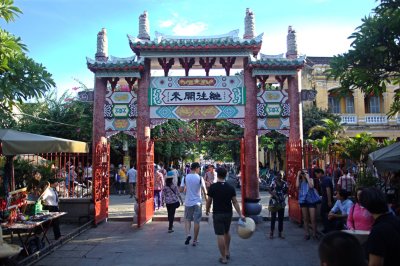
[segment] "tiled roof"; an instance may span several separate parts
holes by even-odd
[[[90,70],[94,72],[94,71],[99,70],[115,70],[120,71],[137,70],[137,69],[141,70],[143,67],[143,61],[136,56],[125,58],[120,58],[112,56],[109,56],[106,61],[95,60],[88,58],[87,59],[87,65]]]
[[[278,56],[268,56],[262,55],[260,59],[253,61],[250,62],[250,67],[257,68],[272,68],[276,67],[293,68],[304,67],[305,57],[300,57],[295,59],[291,59],[285,58]]]
[[[137,54],[142,50],[164,51],[179,50],[179,51],[208,50],[212,49],[219,50],[224,50],[247,49],[252,50],[253,53],[258,53],[261,48],[263,33],[252,39],[242,39],[238,37],[238,30],[235,30],[223,35],[213,36],[169,36],[158,33],[156,33],[156,39],[152,41],[139,39],[128,35],[128,37],[131,49]]]
[[[306,64],[310,66],[317,65],[330,65],[330,63],[333,58],[334,57],[319,57],[307,56],[306,60]]]

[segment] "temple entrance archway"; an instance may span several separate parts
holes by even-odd
[[[148,190],[152,185],[154,156],[151,129],[169,119],[225,119],[244,127],[243,155],[244,212],[248,215],[258,215],[261,210],[258,184],[258,136],[270,130],[276,130],[288,136],[288,154],[292,159],[288,161],[288,169],[295,171],[301,169],[301,153],[291,152],[295,148],[295,144],[302,140],[300,95],[301,85],[301,70],[304,65],[305,57],[298,57],[295,33],[290,26],[288,30],[286,55],[276,55],[272,56],[260,54],[263,34],[256,36],[254,28],[254,13],[247,8],[245,19],[245,32],[242,39],[238,30],[216,36],[194,36],[190,37],[170,36],[156,32],[156,39],[150,40],[148,15],[145,11],[139,18],[139,33],[137,38],[128,35],[129,44],[135,56],[127,58],[117,58],[108,55],[108,42],[106,30],[102,29],[98,34],[96,55],[94,60],[88,58],[88,67],[95,75],[93,143],[97,143],[99,139],[116,131],[122,131],[136,136],[138,152],[138,176],[144,186],[140,188],[144,206],[152,199],[152,193]],[[143,218],[139,224],[151,219],[152,213],[146,206],[145,211],[139,210]],[[226,75],[221,76],[209,74],[216,69],[220,69]],[[118,85],[122,80],[127,91],[117,90]],[[191,75],[190,70],[203,71],[204,75]],[[175,70],[184,71],[180,76],[173,76]],[[270,84],[279,84],[274,89]],[[159,71],[159,77],[154,71]]]

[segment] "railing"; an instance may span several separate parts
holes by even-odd
[[[365,123],[368,124],[387,124],[388,122],[387,116],[383,114],[366,114],[365,117]]]
[[[350,114],[346,114],[346,115],[341,114],[340,116],[341,118],[341,124],[357,124],[358,120],[357,119],[357,115]]]

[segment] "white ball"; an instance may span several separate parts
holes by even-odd
[[[249,217],[246,217],[245,219],[245,223],[242,225],[238,225],[238,235],[243,239],[247,239],[251,237],[255,230],[256,226],[256,225],[253,219]]]

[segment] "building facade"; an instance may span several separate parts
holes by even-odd
[[[366,95],[359,90],[355,90],[351,93],[345,96],[334,93],[334,89],[340,86],[339,82],[328,78],[325,72],[329,67],[332,57],[318,57],[308,56],[306,60],[306,65],[303,74],[303,88],[308,89],[314,89],[318,92],[315,101],[311,103],[303,103],[305,108],[311,104],[315,104],[318,108],[327,109],[341,117],[341,122],[345,127],[345,135],[351,137],[363,132],[368,132],[375,138],[379,140],[385,138],[396,139],[400,138],[400,115],[388,118],[387,114],[393,101],[395,90],[400,87],[389,84],[386,92],[379,95]]]

